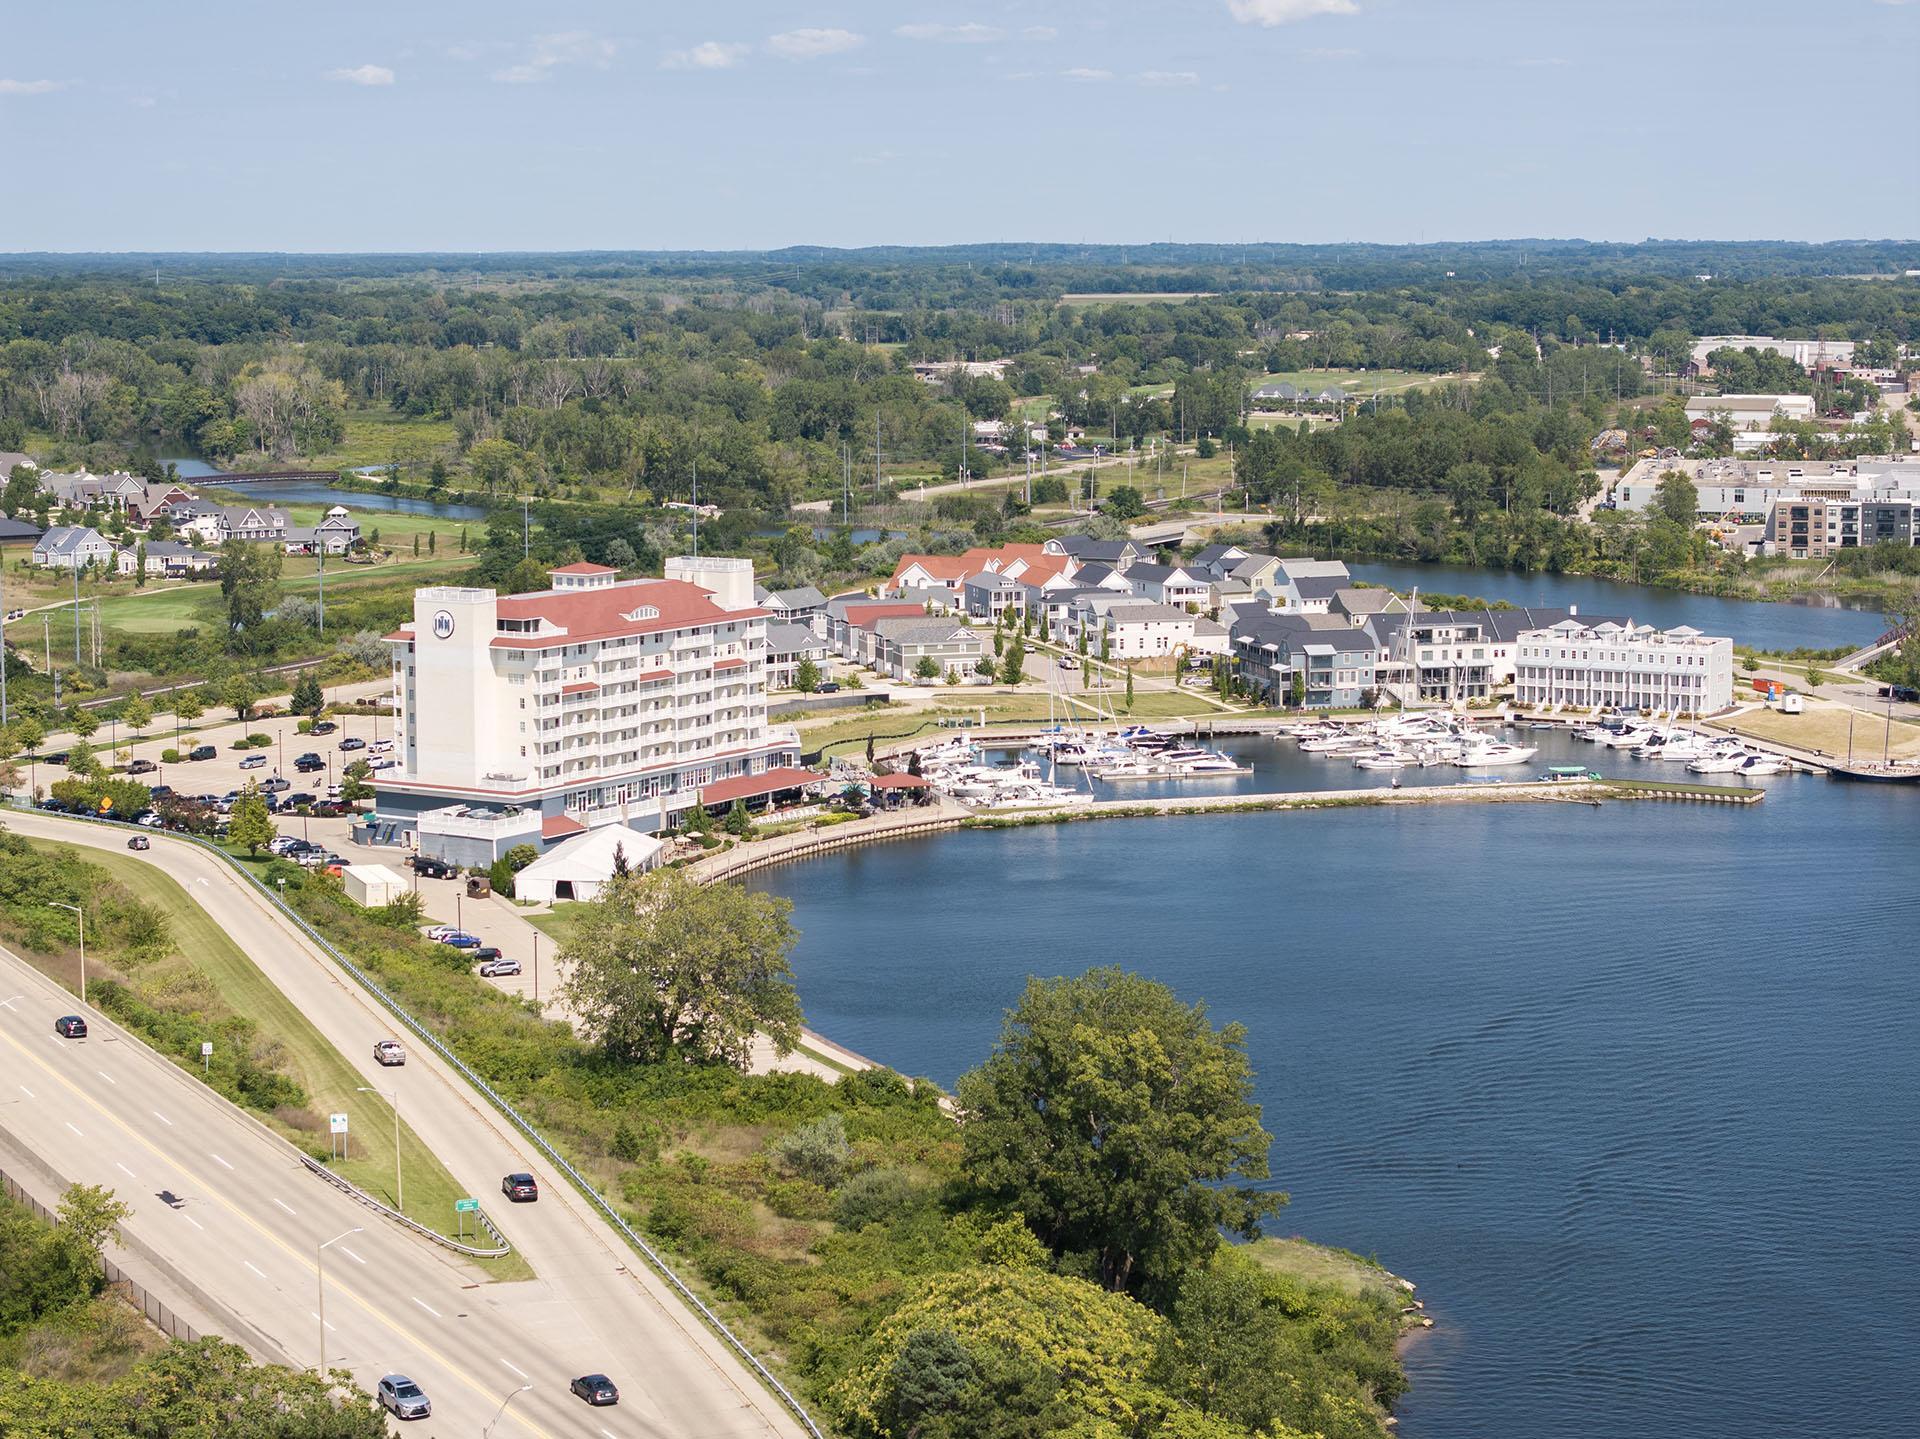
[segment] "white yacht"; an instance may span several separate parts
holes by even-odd
[[[1458,768],[1484,768],[1520,764],[1531,760],[1537,753],[1537,747],[1517,745],[1501,741],[1483,741],[1479,743],[1470,743],[1450,762]]]

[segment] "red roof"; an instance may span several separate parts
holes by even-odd
[[[560,693],[564,695],[597,691],[600,687],[597,683],[585,681],[570,683],[561,687]]]
[[[713,667],[715,671],[728,670],[745,667],[748,663],[747,659],[739,658],[717,661]]]
[[[618,573],[613,568],[588,562],[577,562],[552,570],[551,574],[576,575],[596,575]]]
[[[891,586],[897,587],[908,569],[917,566],[931,578],[938,580],[958,581],[970,574],[978,572],[983,566],[977,563],[969,563],[967,556],[904,555],[898,562],[890,582]]]
[[[649,683],[672,679],[675,673],[670,669],[662,669],[643,672],[634,677],[636,683]]]
[[[913,775],[908,773],[889,773],[874,775],[868,784],[874,789],[922,789],[931,788],[931,782],[922,776]]]
[[[795,788],[819,781],[824,777],[816,771],[788,767],[765,771],[759,774],[741,775],[705,786],[699,792],[699,802],[705,806],[764,795]]]
[[[769,612],[758,608],[729,611],[721,607],[706,589],[679,580],[636,580],[583,589],[551,591],[500,597],[497,612],[500,619],[544,619],[567,630],[564,635],[498,634],[491,641],[493,648],[538,649],[764,616]],[[650,609],[657,612],[650,617],[628,619],[628,615]]]
[[[925,613],[920,604],[908,602],[874,602],[869,604],[849,605],[846,610],[845,622],[852,627],[865,628],[879,620],[887,618],[921,616]]]
[[[543,818],[541,831],[543,839],[552,840],[566,837],[587,831],[586,825],[565,815],[554,815]]]

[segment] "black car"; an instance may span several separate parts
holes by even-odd
[[[415,856],[412,862],[413,868],[418,875],[429,878],[457,878],[458,868],[443,860],[424,856]]]
[[[159,767],[155,762],[145,759],[134,759],[127,767],[127,772],[133,774],[141,774],[153,772]]]
[[[367,743],[364,739],[356,737],[348,737],[339,742],[338,748],[342,751],[352,751],[364,749]]]
[[[88,1027],[85,1018],[75,1015],[60,1016],[55,1022],[54,1030],[57,1035],[70,1039],[85,1038],[88,1034]]]
[[[538,1185],[533,1175],[526,1173],[515,1173],[504,1176],[501,1187],[503,1194],[513,1202],[535,1202],[538,1198]],[[590,1378],[600,1378],[604,1381],[604,1376],[586,1376]]]
[[[297,809],[304,806],[310,806],[316,803],[317,796],[308,792],[295,792],[287,795],[284,802],[287,807]]]
[[[337,731],[338,727],[336,722],[329,720],[321,720],[314,723],[309,732],[315,735],[327,735]]]
[[[174,795],[174,791],[171,786],[160,784],[151,787],[149,793],[151,798],[156,800]]]
[[[43,756],[43,762],[51,764],[66,765],[69,759],[69,751],[57,751]]]
[[[197,761],[210,760],[217,757],[218,752],[215,746],[209,745],[201,745],[192,749],[187,756],[188,760]]]
[[[595,1407],[618,1404],[618,1390],[605,1374],[590,1374],[575,1378],[570,1385],[571,1392]]]
[[[826,681],[819,683],[816,687],[816,692],[824,694],[837,693],[841,687],[837,681]]]
[[[46,812],[63,814],[72,812],[67,804],[60,800],[53,798],[48,798],[39,803],[38,808]]]
[[[468,955],[468,960],[482,963],[500,959],[503,953],[497,946],[483,945],[470,951]]]

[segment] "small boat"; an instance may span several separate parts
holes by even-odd
[[[1374,753],[1357,757],[1353,762],[1356,768],[1368,770],[1397,770],[1405,767],[1412,761],[1409,756],[1401,752],[1389,750],[1382,750]]]
[[[1231,757],[1217,753],[1208,753],[1196,758],[1182,762],[1186,773],[1197,775],[1235,774],[1249,772],[1250,767],[1241,765]]]
[[[1557,765],[1549,767],[1541,777],[1542,781],[1548,783],[1589,782],[1602,780],[1603,776],[1597,772],[1580,765]]]
[[[1736,745],[1730,748],[1721,745],[1688,763],[1687,767],[1690,772],[1703,774],[1736,772],[1751,756],[1750,752]]]
[[[1742,762],[1733,772],[1744,777],[1777,775],[1789,772],[1791,767],[1788,762],[1774,755],[1762,753],[1753,753],[1747,755]]]

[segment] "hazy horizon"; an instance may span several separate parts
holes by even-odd
[[[827,0],[805,7],[762,0],[654,14],[593,0],[536,19],[504,0],[395,6],[360,1],[285,13],[214,0],[186,11],[133,7],[106,26],[52,8],[15,14],[0,68],[0,120],[18,196],[7,242],[15,253],[541,254],[930,246],[959,235],[1033,243],[1142,244],[1200,232],[1230,243],[1419,244],[1457,236],[1578,236],[1612,244],[1676,233],[1808,241],[1920,234],[1920,190],[1898,125],[1839,136],[1812,116],[1822,94],[1899,95],[1920,34],[1920,5],[1844,0],[1816,8],[1775,0],[1564,7],[1509,0],[1201,0],[1097,6],[1082,0],[985,0],[942,7]]]

